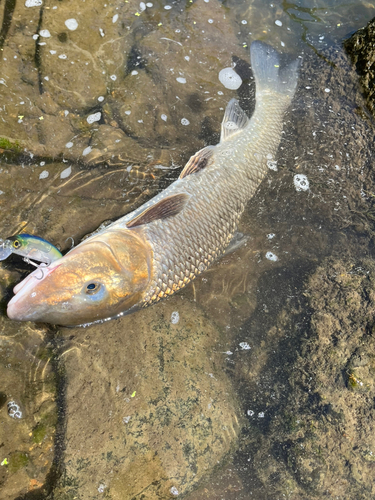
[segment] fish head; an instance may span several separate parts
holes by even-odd
[[[90,238],[50,265],[38,268],[14,288],[15,295],[8,304],[7,315],[12,319],[20,321],[37,321],[66,326],[75,326],[116,317],[135,307],[140,301],[150,279],[150,263],[151,249],[131,230],[115,231],[108,230],[103,233]]]

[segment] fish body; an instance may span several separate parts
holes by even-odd
[[[42,262],[48,265],[62,257],[62,255],[57,248],[47,241],[37,236],[22,233],[4,240],[0,240],[0,260],[4,260],[13,253],[21,256],[28,260]]]
[[[268,170],[267,162],[275,157],[282,132],[284,114],[293,97],[297,83],[299,60],[281,69],[278,51],[257,40],[251,46],[251,62],[256,84],[256,107],[250,121],[234,98],[228,103],[222,123],[220,143],[203,149],[191,157],[178,179],[162,192],[137,209],[86,240],[43,270],[43,276],[37,279],[31,274],[14,289],[15,295],[8,305],[8,315],[11,319],[42,321],[64,325],[79,325],[115,318],[155,303],[184,287],[223,254],[235,234],[238,223],[248,200],[252,197]]]

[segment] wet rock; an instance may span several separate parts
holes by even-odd
[[[41,487],[45,484],[54,456],[54,442],[57,418],[55,377],[52,371],[52,352],[43,340],[46,330],[45,328],[38,329],[27,324],[21,326],[3,317],[1,321],[0,350],[0,389],[1,393],[0,420],[0,500],[9,500]]]
[[[357,71],[360,76],[360,82],[363,90],[366,97],[367,105],[372,114],[375,115],[375,91],[373,83],[375,79],[375,52],[374,48],[375,38],[375,19],[372,19],[366,26],[355,33],[348,39],[344,42],[344,47]]]
[[[373,327],[375,320],[375,266],[371,260],[356,261],[329,258],[313,272],[304,285],[304,296],[297,300],[300,306],[281,308],[276,324],[264,334],[262,357],[260,348],[256,350],[242,367],[241,377],[250,385],[247,405],[249,422],[247,436],[240,445],[241,455],[253,450],[248,474],[239,474],[248,492],[268,491],[267,498],[275,499],[283,495],[292,500],[302,498],[324,498],[329,491],[338,498],[370,498],[375,494],[373,466],[375,413],[373,407],[374,381],[374,342]],[[262,401],[265,409],[263,419],[259,418]],[[294,346],[294,352],[289,352],[288,343]],[[272,364],[269,358],[278,351]],[[253,480],[247,479],[253,473]]]
[[[39,6],[28,8],[21,2],[16,5],[8,35],[8,41],[4,46],[2,64],[7,64],[7,70],[0,82],[7,105],[0,127],[0,136],[14,144],[17,140],[21,147],[35,155],[52,158],[61,157],[86,163],[90,159],[82,153],[88,147],[99,126],[104,124],[121,130],[128,138],[127,144],[119,145],[116,152],[118,158],[128,150],[142,147],[155,149],[161,146],[170,148],[185,142],[188,129],[191,142],[188,146],[188,155],[204,146],[204,140],[212,140],[222,117],[222,111],[232,94],[218,80],[218,64],[232,66],[232,56],[248,58],[248,53],[238,48],[238,42],[229,30],[224,10],[220,2],[199,2],[183,9],[176,5],[172,12],[151,7],[138,13],[133,4],[116,1],[99,9],[91,2],[83,3],[77,13],[71,1],[56,5],[48,1]],[[180,29],[175,30],[170,23],[178,11]],[[107,154],[97,152],[95,161],[106,161]],[[221,43],[225,33],[226,43]]]
[[[106,324],[94,326],[88,330],[76,329],[64,331],[73,341],[62,358],[67,377],[66,410],[66,447],[64,455],[64,472],[57,494],[71,490],[84,497],[99,498],[101,488],[113,499],[131,499],[141,494],[144,499],[174,498],[173,491],[183,494],[190,490],[220,464],[235,445],[241,422],[236,411],[237,404],[228,378],[221,370],[222,353],[218,352],[219,333],[197,308],[191,315],[192,302],[176,297],[159,307],[147,309],[138,314],[112,323],[110,332]],[[174,311],[179,311],[179,322],[171,320]],[[78,489],[68,488],[69,483],[79,485]]]

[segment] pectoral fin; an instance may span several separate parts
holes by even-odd
[[[127,228],[131,228],[150,223],[159,219],[165,219],[176,215],[182,211],[190,197],[187,193],[182,193],[169,196],[146,209],[126,224]]]

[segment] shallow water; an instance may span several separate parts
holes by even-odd
[[[284,132],[275,163],[246,210],[239,230],[249,236],[246,245],[223,258],[179,294],[151,308],[122,319],[87,329],[64,329],[7,320],[4,310],[13,286],[32,269],[15,255],[1,263],[0,408],[0,498],[163,499],[181,497],[193,500],[349,498],[368,499],[375,497],[373,463],[375,454],[373,394],[375,390],[373,346],[374,305],[373,158],[374,128],[357,83],[357,78],[342,49],[342,41],[375,16],[375,6],[365,2],[249,2],[208,0],[141,3],[132,1],[4,2],[1,36],[0,181],[1,238],[24,231],[44,237],[65,252],[104,222],[111,221],[134,209],[175,180],[189,156],[207,144],[216,144],[226,103],[236,96],[249,114],[254,106],[254,89],[248,53],[251,40],[262,39],[284,52],[303,57],[297,94],[285,118]],[[235,91],[218,80],[220,70],[233,67],[243,84]]]

